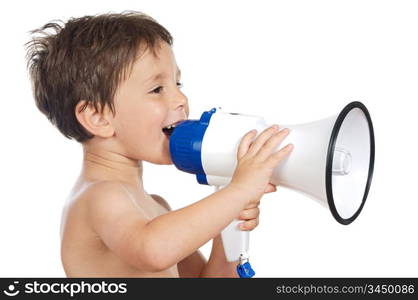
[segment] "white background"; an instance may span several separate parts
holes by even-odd
[[[65,276],[59,258],[59,228],[62,205],[80,169],[81,146],[63,137],[35,107],[25,67],[23,44],[29,40],[28,31],[39,27],[51,20],[108,12],[120,12],[124,10],[140,10],[154,17],[171,32],[175,39],[174,50],[183,75],[184,90],[189,98],[192,118],[198,118],[202,112],[216,106],[221,106],[226,110],[263,116],[280,124],[303,123],[336,114],[350,101],[361,100],[367,105],[373,118],[376,137],[376,161],[374,177],[368,200],[360,217],[351,226],[343,226],[334,221],[329,211],[303,195],[284,189],[264,197],[261,206],[261,224],[251,235],[251,261],[258,277],[347,276],[418,276],[418,253],[417,230],[418,197],[416,193],[418,159],[417,135],[418,67],[418,4],[414,1],[157,1],[117,1],[14,1],[2,5],[0,22],[1,56],[0,79],[1,88],[0,117],[1,133],[0,160],[0,276]],[[198,185],[192,175],[179,172],[174,167],[145,164],[144,181],[147,192],[163,195],[175,210],[203,198],[212,192],[211,188]],[[209,242],[201,249],[207,257],[211,247]]]

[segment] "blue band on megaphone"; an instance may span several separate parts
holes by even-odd
[[[175,166],[180,170],[197,175],[197,180],[202,184],[207,184],[206,174],[205,173],[202,164],[201,154],[203,137],[210,122],[211,116],[216,112],[216,108],[214,108],[209,111],[204,112],[201,116],[200,120],[187,120],[177,125],[170,137],[170,149],[171,159]]]

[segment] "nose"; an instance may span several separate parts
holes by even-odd
[[[178,91],[174,97],[173,98],[173,105],[175,110],[181,111],[183,110],[186,115],[186,119],[187,118],[189,114],[188,101],[187,97],[179,90]]]

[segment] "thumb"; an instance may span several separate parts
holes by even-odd
[[[269,193],[277,191],[277,190],[276,186],[270,183],[266,186],[264,193]]]

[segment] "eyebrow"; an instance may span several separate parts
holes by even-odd
[[[144,81],[146,82],[158,80],[165,77],[164,73],[158,73],[158,74],[150,76],[149,78]],[[176,76],[179,77],[177,78],[181,77],[181,71],[178,67],[177,70]]]

